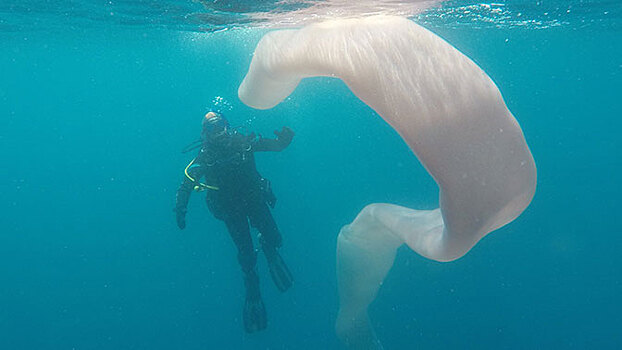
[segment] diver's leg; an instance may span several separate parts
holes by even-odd
[[[282,247],[282,237],[275,221],[268,207],[264,202],[254,204],[249,212],[250,223],[253,227],[257,228],[261,235],[260,242],[263,247],[269,246],[276,249]]]
[[[265,203],[257,203],[250,212],[250,218],[252,226],[258,229],[261,235],[260,240],[261,245],[267,260],[271,276],[275,284],[279,290],[284,292],[292,286],[293,282],[293,277],[278,251],[282,244],[282,237],[271,213],[268,207]]]
[[[265,307],[261,297],[259,283],[259,279],[255,268],[256,262],[256,254],[254,250],[247,219],[246,216],[238,215],[233,216],[229,215],[225,221],[230,234],[238,250],[238,260],[244,273],[244,282],[246,290],[246,296],[243,311],[243,321],[246,332],[250,333],[262,330],[267,327],[267,319]]]
[[[242,269],[245,274],[249,273],[255,269],[256,261],[256,255],[251,237],[247,218],[242,215],[228,215],[225,221],[228,231],[238,250],[238,261]]]

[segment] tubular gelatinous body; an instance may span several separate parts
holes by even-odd
[[[352,224],[345,226],[339,234],[337,251],[340,307],[336,328],[341,338],[353,348],[380,348],[369,324],[366,311],[393,262],[397,247],[404,243],[421,255],[439,261],[450,261],[461,257],[488,233],[514,220],[530,203],[536,189],[536,170],[534,161],[518,123],[506,106],[498,89],[488,75],[467,57],[435,34],[405,18],[378,16],[358,19],[338,20],[313,25],[297,30],[285,30],[268,33],[259,43],[247,74],[239,89],[239,98],[251,107],[265,109],[275,106],[292,92],[303,77],[328,76],[341,78],[356,96],[372,108],[393,127],[410,147],[439,186],[440,208],[432,211],[415,210],[389,204],[371,204],[362,210]]]

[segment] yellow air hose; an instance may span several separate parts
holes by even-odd
[[[184,171],[186,177],[196,184],[197,182],[198,184],[199,185],[195,185],[194,188],[195,191],[203,191],[207,189],[215,190],[219,190],[219,187],[206,184],[197,181],[188,174],[188,170],[194,163],[196,159],[195,157],[187,166]]]

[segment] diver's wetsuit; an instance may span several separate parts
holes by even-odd
[[[256,264],[256,257],[248,222],[262,234],[260,241],[265,251],[272,251],[281,246],[282,237],[267,205],[274,206],[275,199],[267,180],[261,177],[256,168],[254,152],[269,151],[281,151],[291,143],[292,134],[282,134],[276,139],[270,139],[237,133],[233,133],[217,143],[204,143],[192,166],[188,168],[188,174],[194,181],[186,177],[177,192],[176,209],[185,213],[190,194],[203,176],[208,186],[206,200],[209,209],[217,219],[224,221],[230,234],[238,249],[238,260],[245,274],[252,273]]]

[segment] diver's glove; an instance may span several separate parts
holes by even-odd
[[[289,145],[291,142],[295,134],[293,130],[288,127],[284,126],[285,127],[282,127],[281,131],[277,130],[274,131],[274,133],[277,137],[278,140],[285,146]]]
[[[184,229],[186,225],[185,220],[186,209],[182,208],[176,208],[172,210],[175,212],[176,212],[176,219],[178,227],[182,230]]]

